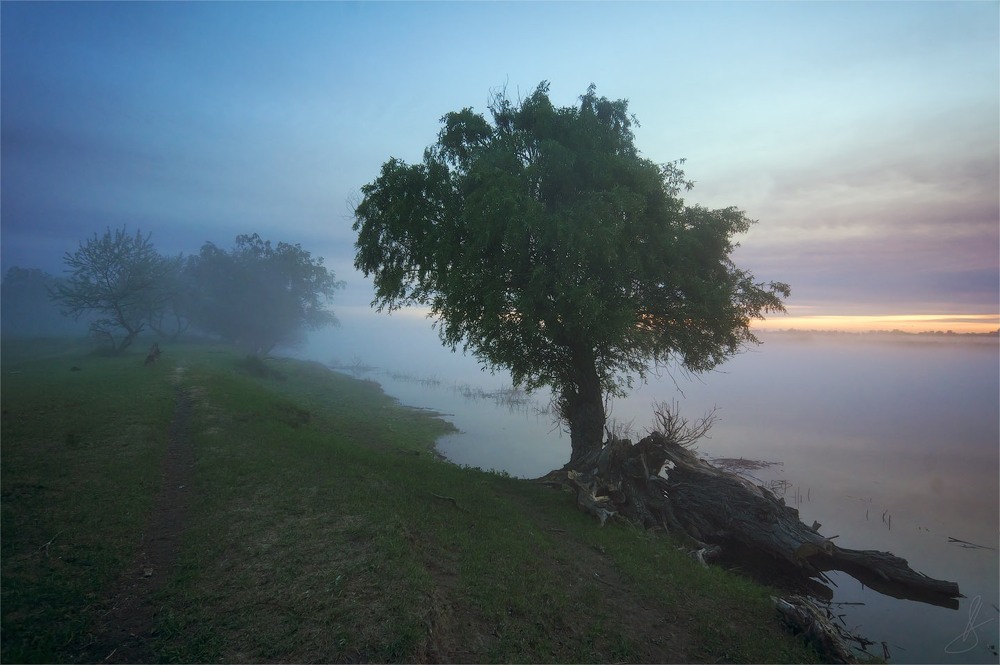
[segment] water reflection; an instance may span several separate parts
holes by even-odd
[[[406,404],[433,410],[454,424],[457,431],[439,438],[436,449],[449,460],[457,464],[504,472],[516,477],[531,478],[563,465],[569,458],[569,440],[553,417],[547,400],[539,395],[528,395],[511,387],[503,378],[486,375],[472,378],[480,380],[478,385],[459,380],[444,380],[434,375],[421,377],[399,371],[370,368],[365,376],[378,382],[386,393]]]

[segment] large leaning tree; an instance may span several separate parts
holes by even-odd
[[[799,520],[799,512],[761,486],[697,458],[687,446],[708,427],[709,420],[690,426],[674,412],[660,410],[660,428],[636,443],[611,434],[604,443],[604,396],[624,393],[633,378],[643,379],[651,367],[674,361],[693,373],[709,370],[757,340],[749,329],[751,321],[782,309],[790,290],[784,283],[761,282],[732,262],[735,238],[753,223],[737,208],[710,209],[685,205],[680,192],[691,187],[676,162],[659,165],[638,155],[626,102],[597,97],[592,85],[576,107],[553,107],[544,83],[517,105],[501,94],[492,99],[490,120],[468,109],[446,115],[438,138],[417,165],[390,158],[355,207],[356,267],[374,278],[378,309],[429,304],[444,343],[471,351],[491,368],[509,368],[515,381],[528,388],[551,387],[571,434],[572,457],[563,469],[547,474],[544,481],[574,487],[578,505],[603,521],[613,516],[676,534],[703,560],[730,557],[752,570],[761,560],[802,582],[825,580],[824,571],[843,570],[881,593],[957,608],[959,585],[914,572],[905,560],[885,552],[842,548]],[[823,629],[833,648],[835,662],[850,662],[833,632]],[[797,612],[785,601],[782,612]]]
[[[575,107],[554,107],[544,81],[530,96],[516,104],[503,94],[493,96],[489,119],[468,108],[444,115],[437,142],[425,150],[420,164],[389,159],[376,180],[364,186],[355,210],[356,268],[373,277],[379,310],[414,305],[430,306],[444,344],[469,350],[492,369],[507,368],[516,383],[531,390],[550,385],[570,433],[572,452],[567,468],[592,468],[603,446],[606,394],[621,394],[656,365],[675,361],[693,373],[711,369],[756,340],[750,329],[751,320],[782,310],[789,286],[776,282],[763,283],[733,263],[734,238],[753,224],[737,207],[714,209],[685,205],[680,192],[691,188],[677,162],[658,164],[642,156],[636,148],[627,101],[598,97],[592,84]]]
[[[113,353],[124,352],[169,299],[168,278],[178,269],[181,259],[165,257],[157,253],[149,234],[143,235],[140,230],[131,235],[124,227],[113,231],[109,228],[101,236],[96,235],[81,243],[77,251],[63,255],[68,277],[56,284],[50,292],[51,298],[59,303],[61,313],[75,319],[91,315],[90,333],[109,346]]]
[[[326,304],[343,285],[323,263],[323,258],[314,258],[299,245],[280,242],[275,245],[255,234],[238,235],[232,249],[227,251],[210,242],[204,244],[197,255],[189,257],[184,276],[190,293],[184,310],[194,326],[205,332],[216,335],[253,355],[265,355],[278,345],[293,345],[302,339],[305,331],[337,324],[336,318]]]

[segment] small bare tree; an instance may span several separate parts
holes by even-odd
[[[84,313],[97,315],[89,327],[93,335],[110,346],[114,353],[122,353],[143,330],[152,314],[160,310],[169,295],[163,287],[165,278],[176,269],[176,260],[163,257],[156,253],[148,233],[144,237],[140,231],[131,236],[124,227],[113,232],[109,229],[101,236],[96,235],[82,243],[77,251],[65,254],[64,261],[69,277],[50,291],[50,297],[61,305],[62,314],[78,320]]]

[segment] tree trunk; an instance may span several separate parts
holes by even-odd
[[[577,370],[575,386],[564,388],[560,400],[560,412],[570,427],[571,455],[570,462],[563,468],[586,472],[593,471],[602,448],[606,417],[602,390],[592,354],[583,354],[583,358],[575,354]]]
[[[135,329],[125,326],[126,334],[122,339],[115,350],[115,353],[119,354],[123,353],[133,342],[142,330],[142,325]]]
[[[712,466],[656,431],[634,445],[626,440],[611,438],[598,455],[596,470],[592,474],[561,473],[576,490],[580,507],[599,506],[601,523],[611,514],[617,514],[648,528],[662,528],[694,544],[696,549],[721,553],[725,558],[755,567],[766,564],[772,583],[776,573],[797,586],[817,587],[814,578],[824,579],[823,570],[842,570],[880,593],[957,609],[960,591],[956,583],[932,579],[911,569],[906,561],[889,553],[841,548],[819,533],[819,526],[809,527],[801,522],[797,511],[766,489],[742,477]],[[580,498],[581,492],[590,492],[593,496]]]
[[[116,353],[120,354],[124,352],[132,343],[136,337],[136,333],[129,332],[121,341],[116,349]]]

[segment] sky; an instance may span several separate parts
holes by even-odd
[[[738,206],[759,222],[742,239],[733,259],[764,281],[785,281],[793,288],[787,315],[774,317],[760,327],[985,331],[1000,328],[1000,2],[517,2],[113,3],[1,2],[0,15],[0,268],[37,267],[60,275],[63,255],[108,227],[147,231],[162,254],[196,253],[207,240],[226,248],[242,232],[303,245],[347,283],[332,305],[345,327],[353,317],[368,317],[373,285],[353,268],[352,204],[390,156],[413,162],[435,141],[441,115],[468,107],[484,113],[491,94],[503,88],[516,100],[547,80],[556,106],[572,106],[592,82],[601,96],[626,99],[639,121],[635,142],[642,155],[658,163],[686,158],[685,173],[695,184],[685,201],[712,207]]]

